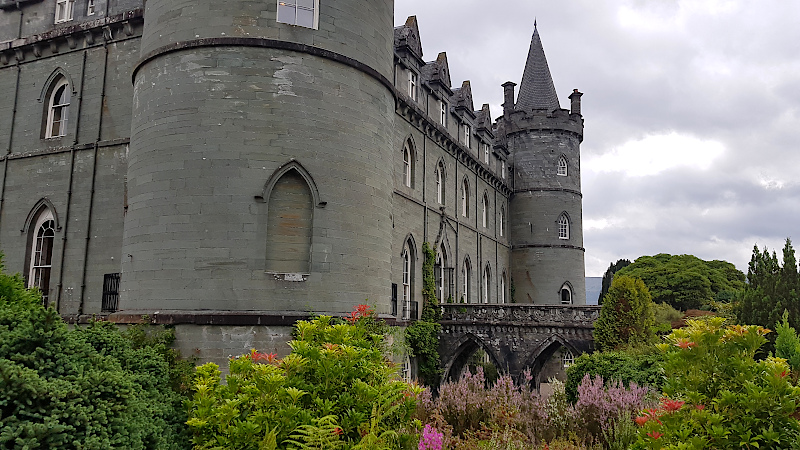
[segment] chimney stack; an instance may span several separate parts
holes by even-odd
[[[514,95],[515,97],[514,87],[517,85],[509,80],[502,85],[504,89],[504,93],[503,114],[506,118],[509,118],[514,109]]]
[[[579,92],[578,89],[574,89],[572,94],[568,97],[571,101],[571,114],[581,115],[581,97],[584,93]]]

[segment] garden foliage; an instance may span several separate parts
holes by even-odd
[[[415,322],[405,329],[405,340],[417,362],[417,372],[421,382],[433,386],[438,385],[441,373],[440,364],[440,356],[438,351],[439,341],[439,333],[441,326],[438,322],[441,317],[441,311],[436,296],[436,289],[434,273],[434,266],[436,258],[436,253],[426,241],[423,245],[423,253],[425,258],[423,262],[423,305],[421,320]]]
[[[703,320],[690,320],[686,328],[675,330],[660,347],[666,357],[665,367],[667,378],[660,407],[647,410],[635,420],[641,425],[635,449],[734,449],[747,448],[770,449],[800,449],[800,424],[796,418],[800,409],[800,387],[790,384],[789,367],[784,359],[769,357],[762,360],[754,360],[756,353],[767,340],[764,336],[770,331],[758,326],[725,326],[723,318],[713,317]]]
[[[362,304],[345,322],[326,316],[320,316],[310,321],[299,321],[296,325],[296,339],[290,342],[291,354],[280,360],[273,354],[261,354],[254,350],[249,354],[231,359],[226,384],[222,384],[218,367],[213,362],[198,367],[195,385],[196,393],[190,404],[190,418],[188,422],[194,433],[193,441],[197,449],[235,448],[240,449],[293,449],[297,448],[356,449],[398,448],[403,438],[397,431],[409,422],[418,388],[397,379],[396,368],[385,360],[385,325],[374,318],[374,311]]]
[[[70,330],[53,308],[42,308],[40,293],[26,289],[20,275],[10,276],[0,271],[0,401],[0,448],[119,449],[169,449],[188,448],[189,443],[184,424],[186,417],[179,392],[170,387],[180,385],[182,378],[173,369],[180,365],[166,356],[165,347],[155,343],[140,341],[140,346],[124,335],[112,324],[99,322]]]
[[[619,382],[628,387],[632,382],[639,386],[646,386],[659,391],[664,381],[663,368],[663,356],[658,352],[643,349],[636,351],[617,351],[586,353],[579,356],[567,370],[567,380],[565,384],[565,389],[568,400],[572,403],[578,401],[578,387],[586,375],[593,377],[599,376],[607,382]]]
[[[624,348],[630,345],[639,345],[648,343],[653,341],[655,334],[655,322],[653,310],[653,303],[648,289],[641,280],[617,274],[613,280],[608,292],[603,301],[599,318],[594,325],[595,346],[601,350],[612,350]]]

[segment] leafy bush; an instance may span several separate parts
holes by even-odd
[[[675,330],[659,348],[666,354],[665,368],[668,377],[664,387],[665,396],[659,408],[648,410],[635,420],[641,425],[635,449],[657,448],[718,449],[758,448],[763,449],[800,449],[800,424],[796,418],[800,404],[800,387],[793,386],[788,379],[789,368],[784,360],[770,357],[756,362],[754,355],[767,340],[764,335],[770,331],[758,326],[724,326],[725,319],[713,317],[703,320],[690,320],[686,328]]]
[[[0,405],[0,448],[106,449],[111,448],[140,449],[170,449],[187,448],[189,443],[183,423],[186,419],[181,396],[171,388],[170,364],[156,348],[145,345],[137,347],[111,324],[99,322],[70,330],[54,309],[43,309],[39,293],[27,290],[21,277],[3,274],[0,265]]]
[[[581,354],[567,370],[567,380],[565,384],[565,389],[567,397],[572,404],[578,400],[578,387],[586,375],[593,377],[600,375],[606,382],[617,381],[622,382],[626,387],[633,383],[642,386],[648,386],[659,391],[664,381],[663,370],[663,355],[654,349],[650,350],[645,348],[637,351],[618,351],[587,353]]]
[[[608,293],[604,298],[599,317],[595,323],[594,328],[595,346],[601,350],[609,350],[620,349],[633,344],[637,345],[650,342],[654,339],[654,331],[655,321],[653,313],[653,304],[648,289],[641,280],[617,274],[613,280]]]
[[[800,376],[800,339],[797,334],[795,329],[788,324],[788,312],[784,312],[781,323],[776,324],[777,332],[778,337],[775,344],[776,356],[785,359],[790,366],[794,376],[795,382]]]
[[[374,312],[361,304],[346,323],[322,315],[310,321],[299,321],[296,325],[296,339],[290,342],[291,354],[281,360],[272,355],[255,352],[230,360],[226,386],[221,384],[220,372],[215,364],[209,363],[199,367],[195,384],[196,394],[190,405],[190,418],[188,423],[194,432],[193,441],[197,449],[225,448],[248,449],[304,448],[399,448],[400,437],[397,431],[408,422],[415,405],[415,396],[419,389],[397,379],[395,367],[385,361],[385,325],[374,318]]]

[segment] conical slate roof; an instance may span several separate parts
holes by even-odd
[[[534,23],[534,30],[516,104],[516,110],[545,109],[551,111],[560,107],[539,34]]]

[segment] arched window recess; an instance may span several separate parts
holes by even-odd
[[[269,196],[278,180],[285,174],[291,170],[296,170],[299,175],[303,178],[310,189],[314,204],[318,208],[323,208],[327,205],[327,201],[321,201],[318,189],[313,179],[307,170],[298,162],[293,157],[290,161],[277,168],[269,178],[265,184],[260,195],[253,196],[255,200],[260,203],[268,203]]]
[[[571,285],[569,282],[565,282],[560,289],[559,292],[561,303],[563,305],[569,305],[573,304],[573,290]]]

